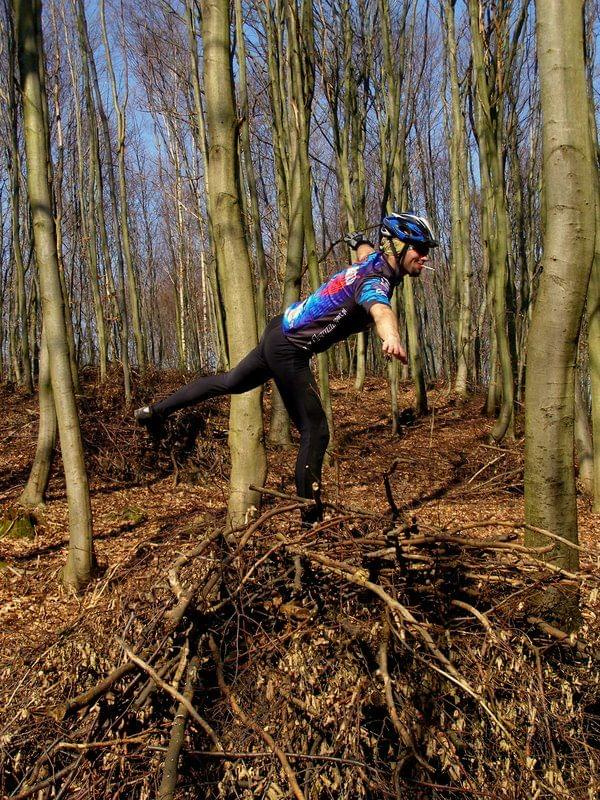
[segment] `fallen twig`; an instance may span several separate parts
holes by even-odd
[[[163,763],[161,783],[158,790],[157,800],[172,800],[177,782],[179,756],[184,741],[186,724],[189,711],[187,703],[179,702],[173,721],[169,745]],[[192,658],[188,666],[186,682],[183,697],[190,705],[193,697],[199,660],[197,655]]]
[[[125,642],[118,640],[131,661],[136,664],[148,674],[156,684],[185,707],[190,715],[200,726],[219,750],[223,749],[218,737],[212,728],[197,711],[187,698],[163,680],[153,668],[131,650]]]

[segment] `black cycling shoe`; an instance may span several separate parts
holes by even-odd
[[[137,424],[147,429],[149,434],[155,437],[159,437],[161,433],[164,421],[164,416],[155,410],[151,404],[140,408],[134,411],[134,417]]]

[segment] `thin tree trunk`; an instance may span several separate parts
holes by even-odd
[[[468,175],[466,170],[467,154],[458,76],[456,35],[455,30],[455,10],[456,0],[446,0],[444,9],[446,48],[451,91],[450,175],[451,185],[452,261],[453,276],[456,284],[457,316],[456,342],[457,358],[454,389],[460,399],[465,399],[468,394],[469,360],[471,315],[470,281],[471,277],[471,260],[469,228]]]
[[[502,82],[499,76],[501,53],[496,53],[493,57],[485,47],[481,0],[468,0],[477,110],[475,114],[475,123],[482,167],[482,188],[484,211],[488,216],[486,247],[489,254],[490,283],[492,290],[491,304],[501,377],[502,393],[500,413],[490,435],[499,442],[504,436],[514,437],[514,379],[507,325],[506,301],[508,273],[508,222],[502,152],[501,128],[503,119]]]
[[[142,371],[146,366],[146,353],[140,315],[140,303],[138,282],[133,262],[133,256],[131,251],[128,204],[125,158],[126,144],[126,113],[128,97],[127,72],[127,56],[124,52],[125,76],[125,96],[121,104],[119,100],[111,52],[106,31],[105,4],[104,0],[100,0],[100,13],[102,34],[114,107],[117,120],[117,150],[119,174],[119,206],[120,214],[119,218],[125,268],[127,290],[138,365]]]
[[[280,237],[279,245],[285,252],[285,263],[282,293],[282,311],[299,299],[302,269],[302,258],[304,243],[297,126],[288,118],[284,120],[286,110],[289,106],[286,100],[288,96],[290,64],[287,60],[287,82],[281,76],[283,57],[283,13],[279,0],[276,1],[274,10],[269,0],[264,13],[264,20],[267,39],[267,60],[271,106],[273,113],[274,164]],[[290,420],[277,388],[273,385],[271,400],[271,413],[268,439],[270,443],[285,446],[291,445]]]
[[[592,91],[588,88],[590,131],[592,146],[592,171],[595,189],[595,251],[588,289],[587,302],[588,326],[588,347],[592,402],[593,458],[593,512],[600,515],[600,147],[598,143],[598,133]]]
[[[44,74],[41,43],[41,7],[35,0],[13,0],[17,36],[23,105],[29,200],[32,211],[36,257],[39,272],[45,335],[49,355],[52,387],[57,415],[69,510],[69,552],[63,575],[64,584],[80,590],[90,579],[94,563],[91,510],[79,423],[71,375],[65,328],[64,311],[56,249],[56,238],[47,169],[51,161],[43,116],[47,114],[47,102],[41,81]]]
[[[9,44],[8,51],[10,70],[8,78],[9,93],[8,98],[9,111],[11,115],[10,124],[10,145],[8,149],[9,172],[11,188],[11,221],[12,251],[14,267],[14,286],[19,337],[18,341],[19,369],[18,376],[20,385],[29,393],[33,393],[33,381],[31,368],[25,281],[25,270],[20,238],[20,187],[21,175],[18,142],[18,106],[15,94],[16,77],[14,73],[15,64],[14,35],[9,20],[8,31]]]
[[[592,436],[587,406],[583,394],[580,375],[578,370],[575,376],[575,441],[579,467],[579,478],[586,494],[593,498],[594,488],[594,456]]]
[[[83,15],[85,41],[95,100],[95,106],[99,119],[105,153],[107,154],[107,173],[114,242],[114,247],[109,250],[106,221],[102,199],[97,202],[100,228],[100,237],[103,251],[107,281],[107,291],[110,296],[112,311],[117,326],[120,349],[120,357],[123,374],[125,401],[128,405],[131,400],[131,373],[129,355],[129,323],[127,315],[124,257],[117,196],[116,181],[112,159],[111,139],[109,125],[99,84],[93,51],[89,43],[84,6]],[[95,160],[97,189],[99,198],[104,198],[103,183],[99,149],[99,137],[96,135],[96,149]],[[111,261],[111,253],[116,255],[118,275],[116,285],[112,274]]]
[[[231,362],[234,367],[258,341],[250,263],[241,216],[236,138],[237,118],[234,99],[232,67],[230,59],[230,21],[228,0],[202,0],[202,28],[204,47],[204,80],[207,114],[207,130],[209,142],[208,183],[213,213],[213,228],[219,273],[225,303],[227,330]],[[266,475],[266,459],[262,438],[263,432],[260,388],[231,398],[229,442],[232,463],[228,509],[229,522],[234,526],[243,520],[251,506],[258,507],[260,499],[256,492],[249,491],[249,484],[261,485]]]
[[[250,203],[250,223],[256,258],[256,270],[258,279],[255,293],[259,336],[267,325],[266,310],[266,299],[268,284],[266,259],[264,250],[260,220],[260,212],[255,172],[252,160],[250,136],[250,112],[248,98],[246,67],[246,54],[241,0],[234,0],[236,27],[236,38],[239,72],[240,112],[241,116],[240,137],[244,172],[247,180]]]
[[[316,290],[322,282],[316,250],[316,238],[312,210],[312,182],[309,155],[309,139],[310,117],[314,86],[314,53],[312,7],[310,3],[302,3],[302,15],[299,14],[296,0],[288,0],[287,13],[288,37],[291,54],[291,80],[295,119],[298,130],[300,177],[304,239],[308,272],[312,291]],[[326,353],[318,353],[317,358],[319,384],[321,400],[328,422],[330,436],[329,453],[334,444],[335,432],[329,385],[328,362]],[[299,22],[302,30],[297,30]]]
[[[201,95],[197,45],[197,36],[195,16],[195,5],[193,0],[186,0],[186,24],[190,57],[190,73],[194,102],[194,113],[195,124],[192,129],[197,147],[201,155],[204,168],[204,179],[207,186],[208,160],[208,143],[206,137],[205,115]],[[218,348],[218,369],[225,370],[229,369],[229,357],[223,300],[217,278],[216,254],[212,224],[211,196],[207,190],[206,195],[206,209],[208,217],[208,236],[211,249],[215,257],[210,259],[207,271],[214,322]],[[199,204],[199,219],[201,219],[200,206]]]
[[[52,391],[48,350],[45,340],[44,332],[42,332],[38,383],[39,405],[39,424],[37,444],[34,460],[27,483],[19,499],[19,505],[29,508],[34,508],[44,503],[55,447],[57,428],[57,420]]]
[[[80,165],[80,182],[82,225],[85,218],[85,226],[88,252],[90,280],[93,301],[99,357],[100,379],[103,383],[107,376],[108,348],[104,315],[104,300],[101,294],[98,258],[98,240],[96,224],[96,171],[94,167],[94,161],[97,151],[97,137],[96,116],[93,100],[88,55],[87,34],[82,0],[77,0],[76,10],[79,39],[79,47],[82,66],[83,86],[87,115],[88,152],[86,160],[87,164],[87,205],[84,199],[83,178],[84,168],[82,151]]]

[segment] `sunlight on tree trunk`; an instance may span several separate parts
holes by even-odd
[[[250,263],[241,216],[236,138],[237,126],[230,55],[229,0],[205,0],[202,4],[202,22],[207,120],[207,131],[209,142],[208,181],[213,217],[212,221],[220,280],[225,304],[227,332],[232,366],[236,365],[258,341]],[[259,506],[259,496],[248,488],[250,484],[262,485],[266,474],[266,459],[263,442],[261,390],[257,389],[245,394],[233,396],[231,402],[229,441],[232,462],[228,514],[230,524],[235,525],[243,520],[250,506]]]
[[[45,335],[49,353],[52,387],[57,415],[69,510],[69,552],[63,575],[64,584],[79,590],[90,580],[94,563],[91,511],[87,478],[77,411],[71,376],[56,248],[56,239],[48,174],[49,152],[44,121],[46,99],[43,89],[44,68],[42,61],[40,5],[33,0],[13,0],[19,50],[19,61],[22,89],[29,200],[32,210],[36,256],[39,272]]]
[[[543,164],[547,223],[544,236],[543,269],[529,334],[526,385],[525,501],[526,519],[530,525],[547,529],[575,544],[578,539],[574,468],[574,384],[577,342],[594,252],[595,218],[594,184],[589,166],[592,158],[583,52],[582,2],[559,0],[551,4],[537,1],[537,36],[543,121]],[[569,601],[558,589],[539,601],[552,613],[572,626],[576,620]],[[571,570],[578,569],[578,550],[555,541],[552,551],[542,557],[555,565]],[[542,534],[528,531],[525,545],[536,546],[553,543]]]

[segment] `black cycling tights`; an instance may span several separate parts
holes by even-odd
[[[244,393],[261,385],[273,377],[290,417],[300,433],[301,439],[295,474],[298,496],[313,498],[313,483],[320,485],[322,464],[329,440],[329,432],[326,417],[322,407],[316,383],[309,366],[310,355],[288,341],[281,331],[281,315],[269,323],[257,347],[229,372],[199,378],[152,407],[158,412],[165,415],[177,410],[216,396]]]

